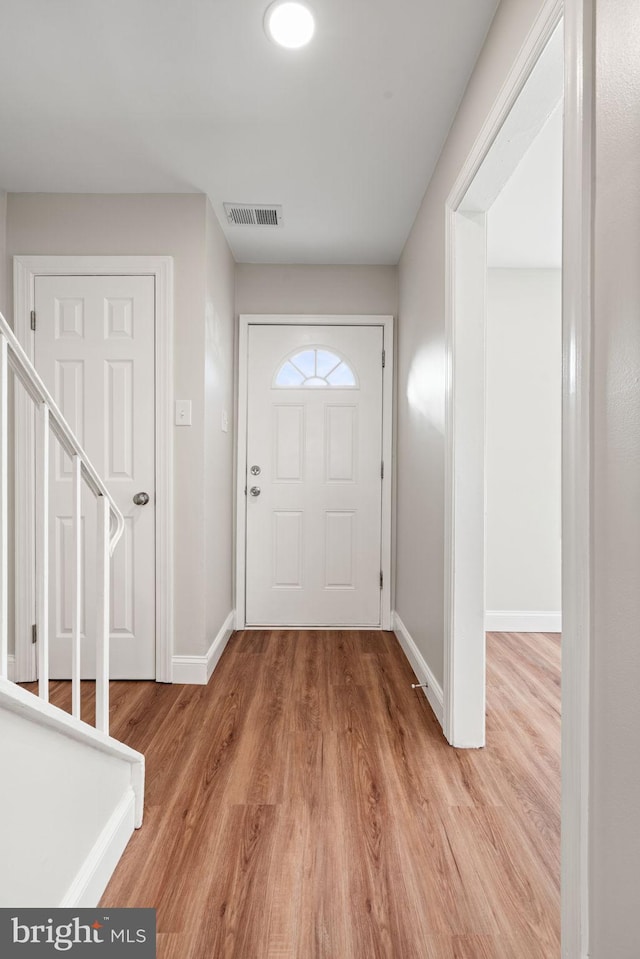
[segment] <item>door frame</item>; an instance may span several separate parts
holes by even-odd
[[[445,204],[445,343],[446,365],[445,411],[445,527],[444,686],[444,734],[452,746],[475,749],[485,745],[485,663],[484,646],[485,624],[485,459],[484,414],[485,393],[484,346],[486,319],[486,208],[467,211],[464,206],[465,196],[563,16],[563,0],[546,0],[472,148],[462,166]],[[464,282],[460,282],[461,266],[464,270]]]
[[[320,315],[298,314],[240,314],[239,319],[237,417],[236,483],[235,590],[235,629],[245,629],[246,599],[246,490],[248,407],[248,348],[249,328],[254,325],[337,326],[376,326],[382,328],[385,359],[383,370],[383,399],[382,426],[383,460],[386,466],[382,484],[381,567],[383,582],[381,593],[381,629],[392,629],[392,508],[394,493],[393,429],[394,395],[394,317],[390,315]]]
[[[174,639],[173,462],[173,411],[174,399],[173,376],[174,264],[171,256],[13,256],[14,302],[14,331],[32,363],[35,355],[35,336],[29,323],[35,300],[35,281],[37,276],[76,275],[80,276],[119,275],[153,276],[155,284],[155,453],[156,502],[155,507],[155,548],[156,682],[172,682],[172,659]],[[33,405],[23,391],[17,391],[15,401],[16,442],[15,447],[15,591],[16,677],[21,681],[35,679],[36,668],[31,636],[35,598],[35,564],[33,504],[35,493],[34,418]]]
[[[445,454],[445,735],[451,744],[464,745],[455,741],[458,720],[465,722],[464,680],[478,683],[478,677],[464,677],[465,654],[471,637],[457,634],[454,621],[456,577],[469,556],[457,535],[456,520],[460,504],[453,483],[458,459],[457,415],[454,381],[456,358],[456,310],[455,283],[456,217],[466,191],[559,20],[564,15],[565,59],[564,112],[563,283],[562,569],[563,661],[562,694],[562,814],[561,868],[562,955],[574,959],[587,956],[589,949],[590,714],[591,678],[591,374],[592,300],[591,277],[593,198],[594,91],[594,0],[546,0],[500,93],[460,173],[445,206],[446,252],[446,356],[447,360]],[[477,542],[471,544],[472,553],[477,556]]]

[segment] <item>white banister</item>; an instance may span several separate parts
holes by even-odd
[[[45,701],[49,700],[49,494],[50,490],[49,475],[50,431],[49,427],[50,411],[45,402],[41,402],[37,409],[36,432],[36,595],[38,642],[38,671],[39,697]]]
[[[109,543],[109,505],[105,497],[97,497],[97,561],[96,565],[97,575],[96,616],[96,729],[107,733],[109,724],[109,617],[110,562]]]
[[[124,530],[124,518],[99,475],[49,392],[2,314],[0,312],[0,332],[7,340],[9,365],[36,405],[46,404],[50,413],[50,429],[57,439],[63,451],[70,457],[78,455],[82,462],[82,471],[83,481],[96,497],[104,496],[109,503],[112,521],[115,525],[110,540],[110,552],[112,553]]]
[[[50,434],[54,435],[72,463],[72,488],[73,568],[71,572],[72,607],[72,711],[75,718],[81,718],[81,636],[83,575],[81,503],[83,482],[96,498],[98,523],[96,570],[97,578],[96,622],[96,726],[101,732],[109,733],[109,673],[110,557],[124,530],[124,519],[109,492],[4,317],[0,314],[0,646],[0,679],[7,679],[8,642],[7,627],[8,595],[7,432],[8,370],[9,366],[36,406],[36,500],[35,504],[36,556],[36,603],[39,697],[47,702],[49,695],[49,558]]]
[[[0,333],[0,678],[8,679],[8,410],[8,350],[6,337]]]
[[[82,497],[82,463],[80,457],[76,455],[72,460],[72,527],[73,549],[73,565],[71,581],[72,599],[72,715],[81,720],[81,638],[82,616],[82,517],[81,513]]]

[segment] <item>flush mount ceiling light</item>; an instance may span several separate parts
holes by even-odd
[[[289,49],[298,49],[309,43],[315,31],[315,22],[314,17],[309,7],[298,0],[276,0],[266,10],[264,21],[264,26],[268,37],[277,44]]]

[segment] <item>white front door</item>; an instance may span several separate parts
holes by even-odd
[[[248,390],[246,532],[246,621],[248,625],[375,626],[381,623],[382,374],[383,332],[382,327],[292,326],[250,326],[248,345]]]
[[[35,366],[125,517],[125,530],[111,561],[111,631],[110,676],[114,679],[151,679],[155,677],[155,399],[154,377],[155,333],[154,277],[147,276],[37,276],[35,280]],[[70,678],[72,598],[67,573],[72,568],[71,483],[70,463],[52,438],[50,552],[50,669],[52,678]],[[85,679],[95,677],[96,521],[95,498],[83,489],[84,610],[83,617],[82,674]],[[141,491],[149,495],[148,505],[134,505],[133,496]]]

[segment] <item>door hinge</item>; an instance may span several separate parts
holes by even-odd
[[[380,472],[381,479],[384,479],[384,461],[382,461],[381,464],[381,474]]]
[[[37,642],[37,625],[33,623],[32,628],[32,644],[36,644]]]
[[[30,326],[32,331],[36,331],[36,311],[32,310],[30,314]]]
[[[384,349],[382,352],[382,367],[385,368],[386,360],[386,352]]]
[[[383,587],[383,573],[384,572],[380,571],[380,588],[382,591]]]

